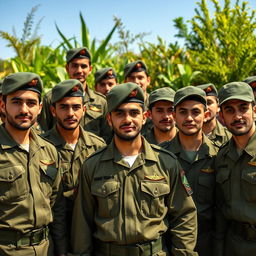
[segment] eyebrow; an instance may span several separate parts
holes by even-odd
[[[29,99],[24,98],[26,99],[19,97],[15,97],[11,98],[11,101],[19,100],[20,101],[33,101],[37,102],[37,99],[33,99],[27,98]]]

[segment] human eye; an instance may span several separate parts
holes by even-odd
[[[73,110],[76,111],[80,109],[81,109],[81,105],[79,104],[73,106]]]

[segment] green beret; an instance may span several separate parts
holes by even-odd
[[[256,88],[256,76],[251,76],[249,77],[248,77],[244,80],[242,81],[248,84],[255,90]]]
[[[80,59],[84,59],[85,58],[91,60],[91,55],[89,51],[86,47],[82,47],[80,48],[76,48],[68,50],[68,51],[66,55],[66,62],[68,63],[72,60],[76,58]]]
[[[220,105],[229,100],[235,99],[242,100],[248,102],[253,102],[254,100],[254,96],[252,88],[246,83],[244,82],[230,82],[232,83],[225,84],[219,91],[219,103]]]
[[[216,96],[216,97],[218,96],[218,92],[215,86],[213,85],[215,84],[209,83],[207,84],[197,85],[198,88],[200,88],[205,91],[207,97],[208,96]]]
[[[108,68],[103,68],[99,70],[98,69],[94,76],[95,80],[95,84],[96,84],[102,80],[104,79],[113,78],[117,78],[116,73],[113,68],[107,67]]]
[[[146,64],[143,61],[139,60],[134,62],[128,63],[129,64],[125,65],[124,70],[124,78],[130,77],[129,76],[130,74],[134,72],[139,72],[144,71],[148,76],[148,72]]]
[[[7,76],[3,81],[2,88],[2,93],[3,95],[7,95],[18,90],[25,90],[34,91],[40,94],[42,93],[43,87],[43,83],[39,75],[35,74],[36,73],[24,72],[19,72]]]
[[[149,98],[149,107],[154,103],[162,100],[167,101],[174,102],[174,99],[175,91],[169,87],[164,87],[162,88],[156,89],[156,90],[150,93]]]
[[[106,96],[107,103],[108,107],[108,112],[110,112],[117,108],[117,107],[123,103],[130,102],[136,102],[142,104],[144,104],[144,95],[143,91],[140,86],[134,83],[128,82],[130,83],[119,84],[121,85],[116,86],[112,89],[110,91]]]
[[[197,87],[193,86],[188,86],[178,90],[175,94],[174,99],[174,106],[176,106],[185,100],[193,100],[198,101],[205,105],[205,107],[207,103],[206,99],[206,95],[205,91]]]
[[[0,94],[2,94],[2,87],[3,79],[0,79]]]
[[[52,90],[52,97],[51,102],[54,103],[55,103],[65,97],[83,97],[84,93],[83,86],[79,80],[74,79],[70,79],[61,82],[55,86]]]

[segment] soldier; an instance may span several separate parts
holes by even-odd
[[[206,109],[206,95],[204,91],[199,88],[192,86],[187,86],[177,91],[174,98],[174,110],[173,115],[179,130],[177,134],[172,141],[168,141],[159,145],[174,153],[177,157],[181,166],[184,170],[189,183],[191,185],[193,192],[192,196],[197,207],[198,219],[198,237],[195,252],[196,250],[200,256],[212,255],[213,251],[214,225],[214,210],[215,204],[214,195],[215,189],[214,160],[217,153],[217,149],[203,133],[202,128],[204,120],[208,117],[209,113]]]
[[[5,123],[0,126],[0,210],[0,255],[23,256],[31,256],[36,255],[45,256],[52,255],[49,248],[49,230],[54,243],[55,255],[66,255],[66,243],[65,230],[63,209],[65,209],[65,202],[62,193],[60,171],[59,173],[58,155],[54,146],[37,135],[32,127],[36,120],[41,108],[40,100],[42,89],[42,82],[39,76],[33,73],[22,72],[14,74],[11,74],[4,79],[2,90],[3,95],[2,110],[6,116]]]
[[[140,134],[141,127],[145,120],[143,91],[139,86],[133,83],[126,83],[114,87],[107,96],[108,108],[107,118],[114,131],[114,137],[111,144],[95,153],[86,160],[81,171],[78,193],[75,203],[72,227],[72,243],[75,255],[92,255],[99,256],[130,255],[135,256],[140,255],[144,256],[157,255],[198,255],[193,252],[197,231],[195,206],[190,195],[191,191],[189,186],[185,181],[185,176],[181,176],[179,164],[174,155],[154,145],[149,144]]]
[[[67,211],[67,227],[70,232],[74,199],[78,183],[78,174],[83,162],[88,156],[101,147],[105,145],[104,140],[92,133],[84,131],[84,129],[79,125],[80,121],[84,114],[83,93],[83,86],[77,79],[71,79],[62,82],[55,86],[52,91],[52,103],[51,110],[54,117],[56,117],[57,122],[54,127],[43,135],[43,136],[54,144],[61,156],[61,163],[64,188],[64,195],[66,199]]]
[[[204,90],[206,94],[207,103],[207,107],[210,114],[206,119],[203,125],[203,131],[206,136],[212,141],[215,146],[220,147],[228,141],[231,137],[231,135],[225,127],[218,121],[216,117],[217,117],[219,111],[218,100],[218,93],[216,88],[213,84],[209,83],[209,84],[198,85],[197,87],[198,87]]]
[[[256,206],[255,202],[256,198],[256,145],[255,124],[253,118],[253,113],[255,113],[255,104],[253,92],[250,86],[243,82],[233,82],[223,86],[219,91],[220,109],[220,116],[223,120],[227,128],[232,134],[231,140],[221,148],[217,155],[215,167],[216,171],[216,184],[217,221],[216,231],[217,245],[216,255],[250,256],[254,256],[256,251]]]
[[[147,130],[146,134],[143,134],[149,143],[157,144],[161,143],[165,141],[171,140],[175,137],[176,133],[176,129],[175,124],[172,113],[173,113],[173,103],[175,91],[169,87],[165,87],[156,90],[151,93],[149,97],[149,101],[148,112],[149,117],[152,121],[153,125],[151,129]]]
[[[242,81],[244,82],[248,84],[249,84],[252,89],[254,94],[254,98],[256,99],[256,76],[252,76],[248,77],[244,80]]]
[[[4,80],[0,79],[0,107],[2,103],[2,85],[3,81]],[[4,120],[4,116],[1,110],[1,107],[0,110],[0,123],[1,125]]]
[[[95,80],[95,91],[96,91],[104,95],[106,95],[113,87],[117,85],[117,77],[116,73],[113,68],[107,67],[109,68],[103,68],[97,71],[94,76]]]
[[[92,132],[101,137],[105,139],[111,134],[109,129],[105,118],[106,110],[106,102],[105,98],[102,94],[92,91],[86,83],[86,79],[91,72],[92,68],[91,63],[91,57],[90,53],[87,48],[84,47],[72,49],[67,52],[66,59],[67,62],[66,67],[67,72],[70,78],[79,80],[83,84],[85,93],[84,100],[86,108],[86,112],[84,117],[81,121],[81,126],[86,130]],[[51,91],[45,95],[43,103],[43,109],[39,121],[41,128],[46,131],[52,128],[55,122],[55,120],[52,116],[50,109],[52,92]]]

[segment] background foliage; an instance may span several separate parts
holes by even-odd
[[[126,29],[120,18],[114,17],[114,25],[105,39],[99,40],[95,38],[91,39],[88,27],[82,14],[79,15],[81,31],[80,35],[71,37],[62,33],[60,27],[55,23],[61,42],[56,48],[49,45],[42,45],[38,33],[42,19],[35,23],[35,16],[38,6],[34,7],[28,14],[20,38],[16,33],[10,34],[0,30],[0,36],[7,41],[7,46],[13,48],[16,54],[14,58],[0,61],[0,79],[13,72],[26,71],[38,73],[43,79],[46,91],[59,82],[68,78],[65,69],[65,54],[68,49],[76,47],[85,46],[91,51],[93,57],[92,61],[94,73],[99,68],[110,66],[117,70],[119,82],[123,81],[123,68],[128,62],[140,59],[144,61],[148,66],[152,82],[149,91],[159,87],[170,86],[176,89],[189,85],[193,85],[211,82],[219,87],[228,82],[241,80],[250,75],[256,75],[256,38],[255,31],[256,27],[255,10],[251,10],[246,2],[237,1],[232,7],[229,0],[224,0],[223,6],[216,0],[208,0],[214,5],[214,12],[210,13],[206,0],[199,0],[194,16],[190,21],[185,22],[182,17],[178,17],[173,21],[177,31],[177,38],[182,38],[184,42],[183,47],[176,42],[166,42],[159,36],[156,43],[148,42],[144,39],[147,34],[143,32],[135,35]],[[118,33],[119,39],[116,43],[112,44],[111,39],[114,33]],[[93,74],[89,78],[88,85],[94,86]],[[139,48],[138,53],[133,50],[134,44]]]

